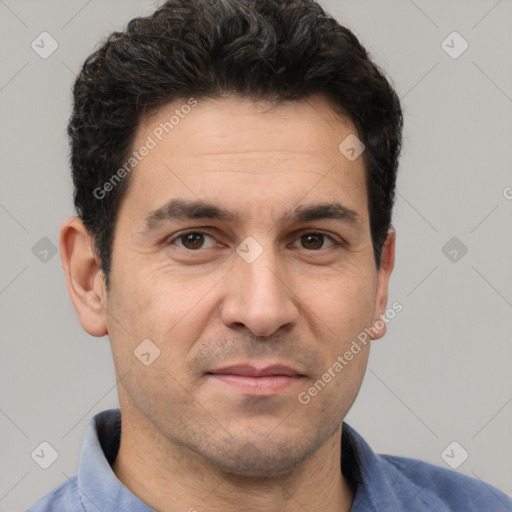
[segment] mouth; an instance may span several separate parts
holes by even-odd
[[[249,395],[269,396],[279,392],[302,381],[306,376],[298,370],[288,366],[278,364],[268,365],[260,368],[246,364],[239,364],[213,370],[206,373],[209,378]]]

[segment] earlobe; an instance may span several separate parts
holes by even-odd
[[[394,229],[390,228],[382,248],[380,266],[378,272],[377,290],[374,317],[372,326],[379,332],[371,335],[372,339],[378,339],[385,335],[386,331],[386,322],[380,318],[385,313],[388,300],[388,290],[390,277],[394,266],[395,256],[395,251],[396,233]]]
[[[77,217],[69,217],[61,226],[59,241],[61,258],[67,284],[67,289],[82,326],[84,330],[93,336],[101,337],[107,334],[106,312],[104,276],[100,268],[99,259],[95,253],[93,240],[91,235],[81,220]]]

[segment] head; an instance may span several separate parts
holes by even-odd
[[[353,34],[311,1],[169,0],[150,17],[131,20],[125,32],[115,32],[86,60],[74,86],[74,105],[69,127],[75,204],[78,216],[62,226],[61,251],[72,300],[85,330],[96,337],[108,334],[112,347],[122,411],[154,427],[159,436],[226,471],[242,475],[282,474],[310,456],[336,432],[358,393],[367,363],[368,343],[338,373],[331,369],[362,331],[375,323],[386,310],[388,282],[394,263],[394,233],[391,222],[403,117],[396,93]],[[296,373],[280,391],[256,394],[229,382],[218,369],[244,363],[260,368],[270,363],[290,367]],[[331,380],[306,404],[297,399],[330,370]],[[363,149],[357,158],[347,158],[345,140]],[[385,334],[385,326],[373,330],[375,339]]]

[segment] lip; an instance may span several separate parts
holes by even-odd
[[[212,370],[207,373],[219,375],[221,374],[230,375],[234,375],[250,377],[283,376],[304,376],[300,371],[288,366],[279,364],[273,364],[258,368],[249,364],[238,364]]]
[[[266,396],[275,394],[302,380],[304,376],[300,371],[286,365],[276,364],[268,365],[260,368],[247,364],[238,364],[217,369],[207,372],[207,376],[221,382],[246,394],[253,395]]]

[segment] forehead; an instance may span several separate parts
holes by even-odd
[[[332,148],[332,143],[337,149],[339,137],[345,133],[356,133],[356,129],[347,117],[338,113],[333,103],[324,96],[318,95],[298,101],[272,103],[267,100],[254,100],[237,96],[226,96],[219,98],[202,98],[197,100],[189,98],[176,100],[156,110],[141,120],[137,130],[135,144],[143,143],[147,135],[151,135],[158,144],[171,145],[173,138],[176,146],[195,134],[194,151],[196,156],[238,152],[247,154],[253,151],[286,151],[297,154]]]
[[[277,104],[236,97],[225,97],[217,99],[178,100],[161,108],[142,120],[137,130],[132,150],[138,151],[146,145],[152,147],[133,169],[129,188],[124,201],[136,205],[134,212],[138,219],[175,198],[207,201],[246,211],[250,208],[260,215],[280,209],[288,211],[300,201],[304,203],[336,201],[360,213],[363,220],[366,214],[366,190],[363,157],[350,162],[338,147],[347,137],[356,135],[357,131],[348,119],[338,114],[328,100],[322,97],[312,97],[307,100]]]

